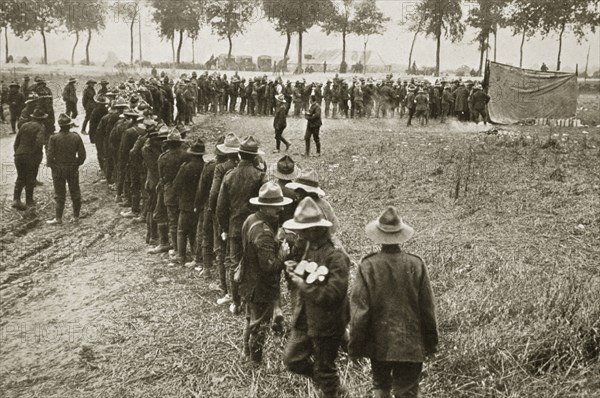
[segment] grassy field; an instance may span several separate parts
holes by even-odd
[[[354,262],[375,249],[365,237],[363,226],[389,204],[395,205],[417,234],[404,248],[423,257],[429,268],[436,301],[441,343],[439,354],[427,364],[421,388],[426,397],[598,397],[600,387],[600,128],[513,127],[491,131],[481,125],[452,123],[407,129],[402,120],[325,121],[322,131],[323,157],[300,158],[305,121],[290,119],[285,135],[293,144],[292,156],[304,167],[317,168],[323,186],[341,222],[340,237]],[[0,349],[0,396],[17,397],[313,397],[314,392],[307,381],[287,373],[281,361],[285,338],[269,336],[265,365],[257,371],[240,362],[243,317],[232,317],[227,310],[214,304],[217,296],[194,271],[166,266],[167,260],[146,255],[142,227],[121,221],[111,196],[100,186],[85,180],[83,190],[89,217],[78,227],[67,226],[62,233],[36,224],[22,237],[9,239],[13,225],[3,229],[3,247],[2,312],[4,325],[37,317],[45,322],[85,319],[95,330],[84,339],[44,342],[26,346],[7,339]],[[270,118],[227,116],[199,116],[194,133],[212,143],[217,135],[230,131],[257,136],[266,148],[268,162],[276,161]],[[6,296],[20,276],[5,278],[12,268],[29,266],[31,258],[12,256],[21,247],[35,244],[51,236],[53,250],[67,251],[74,239],[99,256],[52,257],[15,296]],[[342,354],[339,364],[343,381],[355,397],[364,397],[371,385],[366,361],[351,362]],[[579,103],[591,117],[598,108],[598,97],[592,96]]]

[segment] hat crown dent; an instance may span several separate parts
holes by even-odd
[[[223,144],[226,147],[234,148],[238,148],[240,145],[240,141],[238,137],[233,133],[228,133],[225,137]]]
[[[311,186],[315,187],[319,187],[320,186],[319,182],[319,178],[317,173],[314,169],[310,168],[306,168],[308,169],[303,170],[301,176],[295,181],[302,184]]]
[[[298,205],[295,211],[294,216],[294,221],[299,224],[303,224],[318,223],[324,219],[324,214],[314,200],[310,197],[305,197]]]
[[[240,150],[242,150],[248,152],[258,152],[259,144],[259,143],[252,135],[248,135],[250,136],[247,136],[240,142],[239,146]]]
[[[280,186],[272,181],[269,181],[262,185],[259,191],[258,200],[267,203],[282,202],[284,197]]]
[[[383,232],[387,232],[394,233],[400,231],[402,228],[402,220],[398,214],[397,210],[394,206],[390,206],[386,209],[385,209],[378,219],[377,227]]]
[[[293,173],[295,169],[295,163],[292,158],[288,155],[286,155],[280,159],[277,163],[277,171],[280,173],[285,175]]]

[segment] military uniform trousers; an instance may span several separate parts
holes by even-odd
[[[391,398],[392,396],[396,398],[410,398],[418,396],[419,384],[422,368],[422,363],[402,362],[387,362],[371,359],[371,363],[373,384],[373,388],[377,398]]]
[[[177,229],[177,260],[183,265],[186,261],[186,255],[187,243],[189,242],[190,249],[193,253],[196,248],[196,232],[198,217],[196,211],[180,210],[179,215]]]
[[[141,206],[140,208],[141,201],[142,191],[141,193],[142,185],[142,178],[143,168],[139,165],[130,164],[128,168],[129,176],[129,188],[131,203],[131,209],[133,213],[141,213]]]
[[[203,207],[202,209],[198,209],[195,234],[195,247],[193,248],[194,256],[194,260],[198,263],[202,263],[205,268],[206,266],[203,261],[203,249],[202,249],[204,238],[205,240],[204,233],[204,224],[205,210]]]
[[[146,237],[146,243],[149,243],[154,240],[158,239],[158,233],[156,221],[154,220],[153,213],[156,206],[157,196],[157,192],[156,188],[152,189],[146,188],[145,190],[148,198],[146,202],[147,212],[145,217],[146,221],[147,230]]]
[[[23,188],[25,188],[26,202],[28,204],[33,204],[33,195],[39,166],[41,159],[36,156],[26,155],[16,155],[14,158],[15,165],[17,173],[17,177],[14,190],[14,200],[20,200]]]
[[[173,249],[177,251],[177,235],[179,216],[179,205],[178,201],[177,196],[173,194],[174,187],[173,187],[172,183],[166,183],[164,186],[164,203],[166,207],[168,224],[169,238],[170,243]]]
[[[226,266],[228,291],[232,298],[234,303],[238,306],[241,304],[241,298],[239,294],[238,284],[234,280],[235,270],[241,260],[243,253],[242,238],[241,237],[229,237],[227,243],[227,259]]]
[[[66,101],[66,115],[74,119],[78,116],[77,106],[77,102],[73,101]],[[86,117],[87,119],[87,114]]]
[[[311,378],[315,384],[321,391],[324,398],[337,398],[337,394],[340,383],[336,364],[335,362],[340,344],[341,336],[317,337],[310,337],[305,331],[293,328],[291,337],[288,342],[284,358],[284,362],[286,366],[291,372]]]
[[[306,154],[308,155],[310,152],[310,141],[312,137],[315,143],[317,153],[319,154],[321,153],[320,136],[319,138],[320,131],[320,127],[307,127],[306,130],[304,138],[305,140]]]
[[[250,302],[246,303],[246,323],[243,336],[244,354],[256,363],[262,362],[263,350],[268,330],[273,316],[274,302]]]
[[[64,165],[61,165],[52,167],[52,175],[54,190],[54,197],[56,204],[56,219],[62,219],[66,198],[66,186],[67,184],[73,205],[74,216],[79,217],[81,205],[81,197],[79,181],[79,170],[78,166]]]

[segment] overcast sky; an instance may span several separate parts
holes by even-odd
[[[379,0],[378,4],[384,13],[391,19],[384,34],[370,39],[367,49],[377,51],[386,62],[392,64],[406,64],[413,34],[398,24],[413,8],[415,3],[401,0]],[[246,33],[233,39],[233,55],[263,55],[282,56],[286,38],[274,31],[270,23],[258,15],[254,16],[258,21],[250,25]],[[110,50],[120,59],[129,62],[129,24],[114,14],[109,19],[105,30],[92,38],[91,57],[95,63],[102,63]],[[573,34],[566,33],[564,37],[562,60],[563,70],[574,70],[576,62],[581,72],[585,67],[587,54],[590,47],[590,71],[597,70],[600,64],[600,33],[588,34],[587,41],[578,44]],[[464,64],[477,69],[479,57],[476,43],[472,42],[476,31],[467,28],[462,41],[458,43],[442,42],[441,69],[454,69]],[[143,59],[155,62],[172,60],[171,44],[161,40],[152,19],[152,10],[147,8],[142,11],[142,43]],[[552,69],[556,66],[558,44],[557,35],[542,37],[538,34],[524,44],[524,67],[539,67],[543,61]],[[209,28],[204,28],[195,44],[196,62],[204,62],[213,54],[227,53],[227,40],[221,40],[212,35]],[[520,36],[512,37],[510,30],[500,30],[498,38],[497,61],[515,65],[519,63]],[[318,27],[313,27],[304,37],[304,53],[309,55],[312,50],[341,49],[341,37],[337,35],[326,36]],[[40,34],[35,34],[27,41],[9,34],[9,52],[19,58],[24,55],[31,59],[39,59],[42,55],[42,43]],[[64,33],[47,35],[49,62],[70,58],[74,37]],[[415,48],[413,58],[419,66],[435,66],[435,40],[419,36]],[[182,61],[192,61],[192,44],[190,38],[185,38],[182,49]],[[362,39],[351,35],[348,39],[348,50],[362,50]],[[84,58],[86,37],[82,37],[76,52],[76,62]],[[294,37],[290,51],[292,61],[296,60],[296,41]],[[138,57],[137,25],[135,31],[135,58]],[[463,3],[463,13],[467,12],[471,3]],[[0,50],[4,55],[4,42]],[[494,55],[491,49],[490,58]]]

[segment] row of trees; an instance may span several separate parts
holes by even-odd
[[[197,41],[201,27],[209,25],[214,35],[229,41],[228,57],[232,54],[233,38],[245,32],[260,10],[279,33],[287,37],[283,57],[287,61],[292,36],[298,37],[298,67],[302,68],[302,37],[312,26],[319,26],[327,35],[340,34],[342,41],[342,61],[339,71],[346,72],[346,40],[351,34],[363,38],[363,65],[367,65],[366,50],[370,36],[384,33],[386,24],[390,19],[379,10],[375,0],[179,0],[136,0],[112,3],[107,0],[40,0],[26,2],[22,0],[3,0],[0,12],[0,28],[4,29],[6,54],[8,58],[8,31],[9,27],[18,37],[28,39],[39,32],[43,42],[43,62],[47,63],[46,34],[57,31],[67,31],[75,36],[71,60],[72,64],[81,35],[86,34],[86,63],[89,64],[89,50],[93,34],[104,29],[107,16],[112,13],[120,19],[129,23],[131,51],[130,62],[134,61],[135,23],[140,21],[141,6],[149,6],[161,37],[171,42],[174,62],[180,63],[184,36]],[[412,53],[419,34],[436,39],[436,76],[440,70],[440,51],[443,38],[455,42],[463,39],[466,26],[472,26],[477,32],[473,41],[477,43],[480,51],[478,71],[481,75],[485,55],[491,47],[490,36],[494,41],[494,60],[496,56],[497,33],[499,28],[509,28],[514,35],[521,35],[520,66],[523,60],[523,49],[525,41],[536,33],[545,34],[558,33],[557,71],[561,66],[562,41],[565,32],[572,31],[578,41],[582,41],[588,31],[594,33],[600,22],[597,0],[476,0],[476,5],[463,15],[463,2],[459,0],[420,0],[409,15],[404,15],[399,23],[414,33],[407,65],[413,65]],[[142,59],[141,36],[138,56]]]
[[[520,56],[520,67],[523,62],[523,49],[525,40],[537,33],[544,35],[558,33],[558,49],[556,71],[561,69],[562,42],[564,33],[570,29],[580,43],[588,32],[594,33],[600,22],[599,6],[597,0],[476,0],[477,6],[469,9],[465,19],[463,17],[462,0],[422,0],[407,20],[406,24],[409,30],[415,32],[409,56],[409,65],[411,65],[413,48],[418,34],[434,37],[437,43],[436,56],[436,75],[439,75],[440,63],[440,50],[442,37],[454,42],[462,40],[466,25],[473,27],[477,31],[474,41],[478,43],[480,54],[478,75],[481,75],[485,54],[490,48],[490,36],[494,36],[494,61],[496,57],[496,49],[497,33],[499,28],[509,28],[514,35],[521,35]]]

